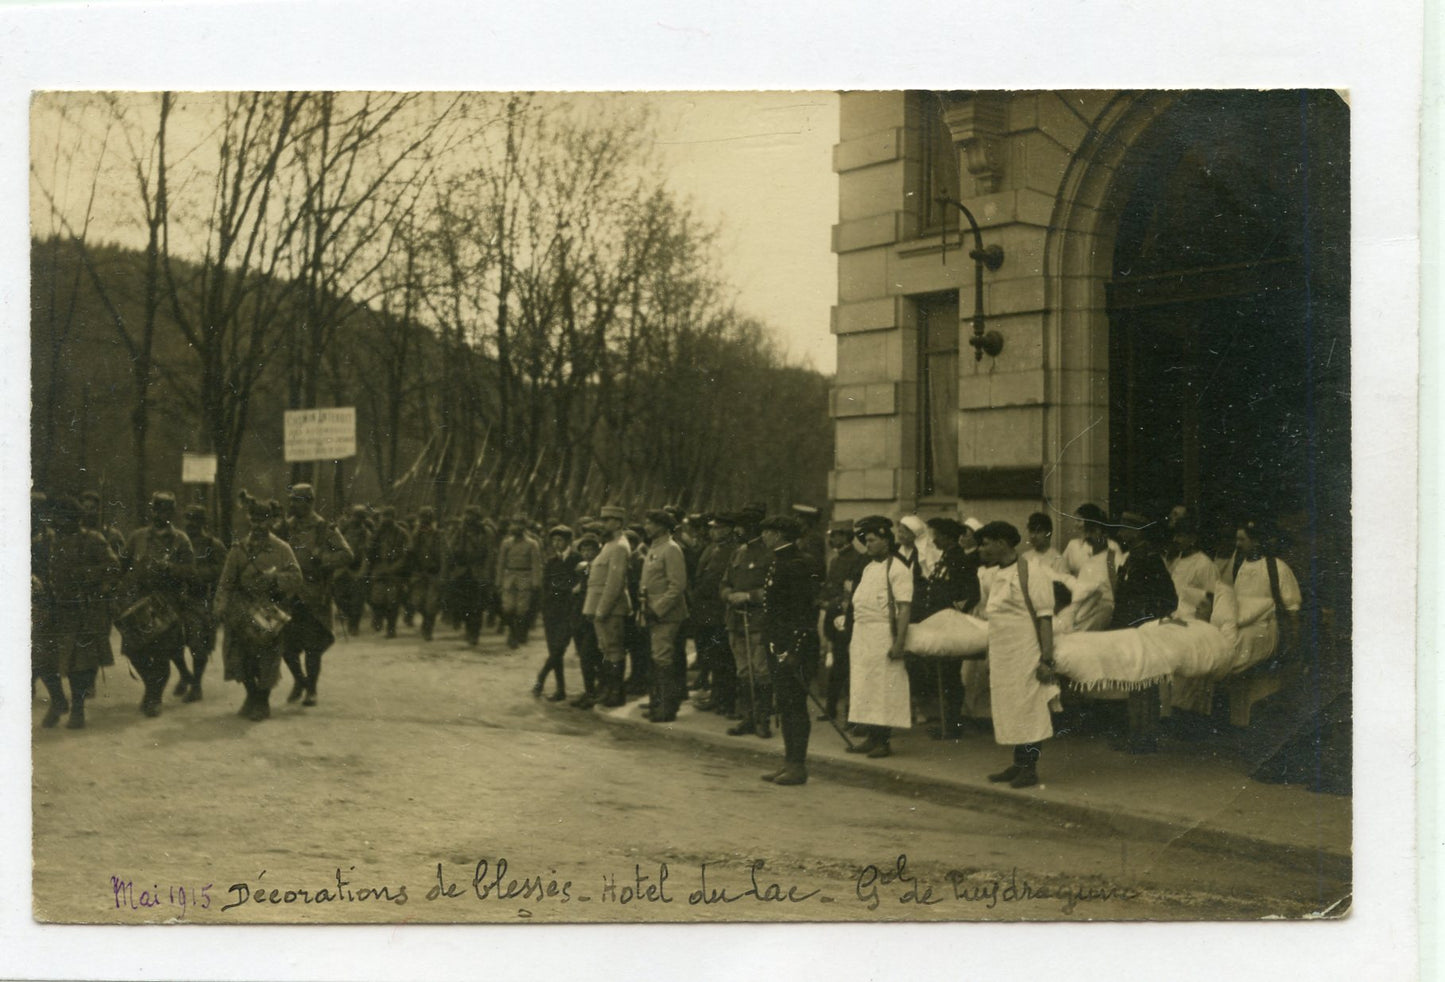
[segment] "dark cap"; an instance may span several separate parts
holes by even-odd
[[[1103,510],[1098,505],[1086,502],[1078,507],[1074,513],[1077,517],[1087,522],[1091,522],[1099,524],[1107,524],[1107,517]]]
[[[709,523],[710,527],[726,527],[730,528],[735,527],[738,523],[737,517],[734,513],[726,512],[719,512],[712,516]]]
[[[613,519],[622,521],[626,520],[627,514],[626,509],[620,506],[614,505],[605,505],[599,509],[599,517],[602,519]]]
[[[600,549],[601,543],[598,537],[590,531],[577,538],[576,544],[578,548],[584,545],[591,545]]]
[[[854,535],[860,539],[869,534],[893,538],[893,523],[891,519],[880,515],[874,515],[858,519],[854,524]]]
[[[655,509],[647,512],[645,516],[648,521],[665,529],[669,532],[674,530],[677,523],[675,517],[668,511],[664,509]]]
[[[189,521],[204,521],[207,517],[207,513],[204,506],[198,504],[194,504],[187,507],[184,512],[185,518]]]
[[[1021,541],[1021,536],[1017,528],[1006,521],[996,520],[986,524],[975,534],[979,540],[1005,541],[1010,547],[1017,546]]]
[[[152,494],[150,503],[153,508],[159,506],[168,506],[172,508],[176,507],[176,500],[174,494],[168,491],[157,491]]]
[[[965,526],[954,519],[944,516],[930,518],[927,522],[928,526],[934,530],[936,534],[940,534],[947,538],[956,539],[962,535],[965,530]]]
[[[842,534],[850,536],[853,534],[854,526],[852,521],[844,519],[838,519],[830,523],[829,530],[829,534]]]
[[[312,485],[308,483],[298,483],[291,486],[289,496],[294,499],[314,500],[314,490]]]
[[[776,531],[782,534],[786,539],[791,540],[797,539],[803,532],[801,523],[791,515],[774,515],[763,520],[760,524],[760,529],[764,531]]]
[[[738,511],[735,516],[738,524],[748,526],[752,526],[762,521],[766,516],[766,509],[762,504],[753,503],[746,506]]]
[[[573,530],[564,524],[558,524],[551,528],[548,533],[549,538],[555,536],[560,536],[571,542],[574,535]]]

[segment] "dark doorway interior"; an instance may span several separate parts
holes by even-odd
[[[1200,92],[1183,97],[1145,134],[1120,182],[1125,192],[1110,284],[1111,504],[1158,513],[1176,503],[1188,504],[1209,523],[1253,515],[1302,528],[1347,517],[1349,508],[1348,117],[1344,103],[1332,92]]]

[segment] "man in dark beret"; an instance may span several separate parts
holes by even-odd
[[[760,525],[763,542],[774,553],[763,587],[761,619],[763,643],[778,709],[784,744],[784,767],[763,775],[763,780],[787,787],[807,782],[806,757],[811,728],[807,700],[808,687],[816,666],[814,620],[820,579],[796,543],[802,531],[801,522],[789,515],[779,515],[765,520]]]

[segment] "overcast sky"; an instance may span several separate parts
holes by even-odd
[[[837,218],[837,179],[831,168],[832,150],[838,136],[838,98],[835,92],[656,93],[659,150],[664,156],[675,192],[691,196],[700,211],[719,224],[724,276],[737,287],[739,307],[775,328],[791,360],[831,373],[835,366],[835,341],[829,329],[830,309],[836,298],[836,260],[831,252],[830,231]]]
[[[599,93],[590,97],[602,102],[648,103],[653,110],[656,150],[669,184],[710,224],[716,226],[721,278],[733,288],[738,307],[774,330],[788,361],[831,373],[835,365],[835,342],[829,330],[829,311],[836,295],[836,265],[830,250],[830,229],[837,213],[837,179],[831,168],[831,152],[838,133],[838,98],[835,92],[765,92]],[[42,107],[77,103],[62,96],[57,100],[41,99],[33,119],[32,153],[48,184],[56,185],[73,220],[78,221],[99,143],[62,174],[52,174],[56,143],[55,114]],[[105,184],[116,199],[109,209],[103,194],[92,236],[140,247],[145,240],[135,207],[131,173],[120,167]],[[177,147],[207,142],[210,135],[193,120],[175,119],[173,141]],[[104,130],[104,110],[90,107],[74,118],[98,137]],[[46,234],[51,227],[45,200],[36,194],[31,203],[36,232]],[[112,136],[107,160],[124,162],[119,138]]]

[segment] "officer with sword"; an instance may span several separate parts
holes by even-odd
[[[789,515],[778,515],[761,522],[761,540],[772,551],[772,559],[762,591],[761,634],[784,742],[784,767],[762,775],[762,779],[777,785],[792,786],[807,782],[806,757],[811,728],[808,705],[809,681],[817,665],[813,618],[820,586],[816,564],[800,550],[797,541],[803,531],[801,523]]]

